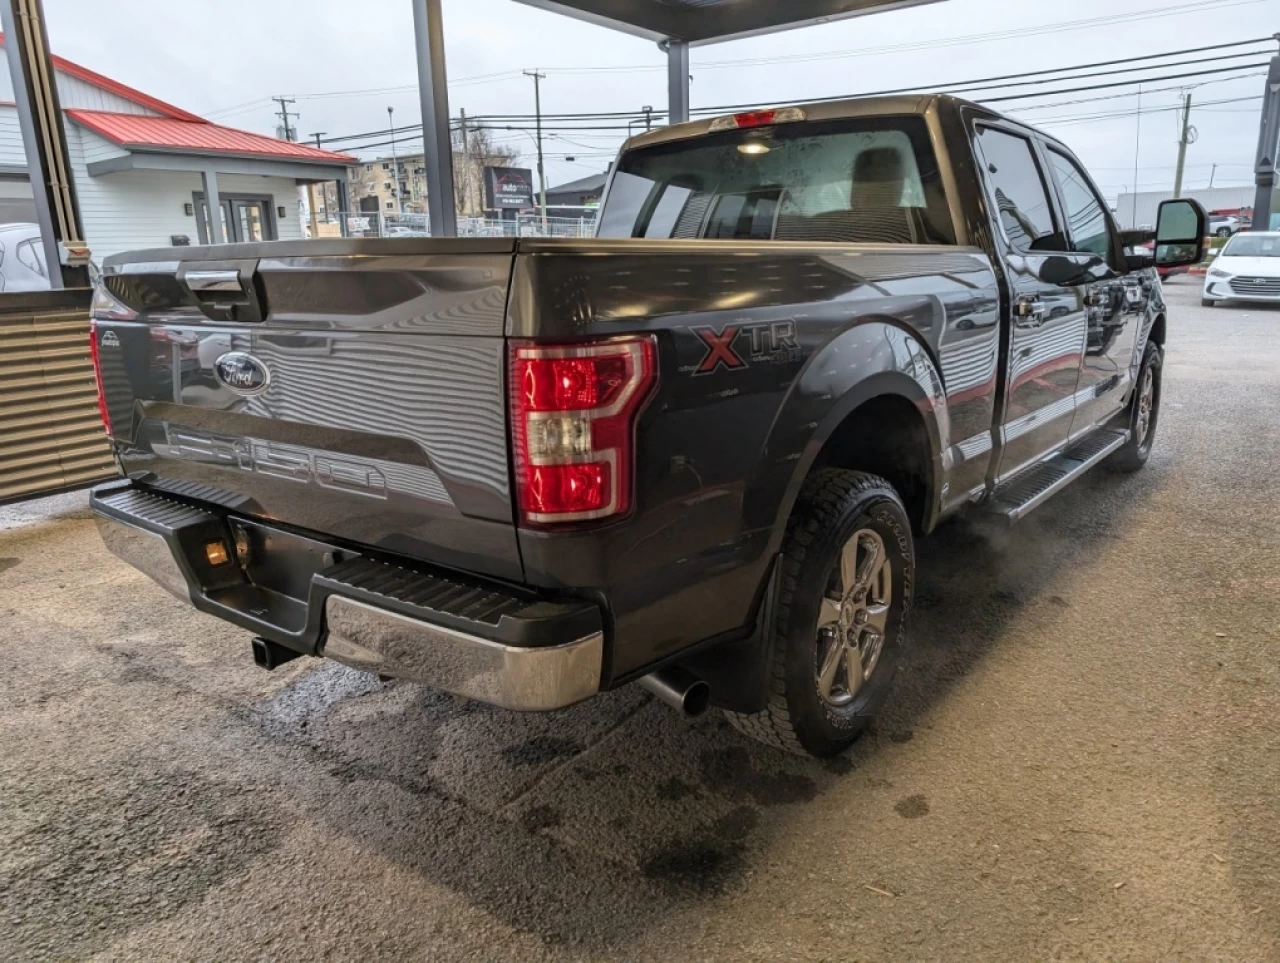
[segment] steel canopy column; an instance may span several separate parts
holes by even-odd
[[[441,0],[413,0],[414,23],[428,190],[428,209],[431,235],[436,236],[457,236],[451,135],[450,130]]]
[[[216,171],[210,168],[201,172],[202,184],[209,217],[209,230],[208,239],[210,244],[221,244],[226,243],[223,227],[221,206]]]
[[[688,121],[690,108],[689,53],[688,42],[669,39],[666,43],[666,50],[668,58],[668,80],[669,124],[676,124]]]
[[[1271,60],[1267,78],[1260,121],[1260,130],[1255,177],[1256,190],[1251,231],[1269,231],[1272,211],[1277,167],[1280,162],[1280,107],[1280,54]],[[1274,38],[1280,41],[1280,33]]]

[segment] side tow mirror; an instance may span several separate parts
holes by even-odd
[[[1190,265],[1203,260],[1205,254],[1208,217],[1204,209],[1197,201],[1190,199],[1177,199],[1161,202],[1158,213],[1155,243],[1155,263],[1157,267],[1174,267]]]

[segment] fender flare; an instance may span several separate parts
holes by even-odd
[[[929,441],[929,499],[923,525],[926,532],[936,523],[945,495],[950,465],[950,422],[944,386],[937,365],[925,344],[913,334],[889,320],[870,319],[846,330],[813,355],[792,386],[776,418],[765,450],[780,448],[779,433],[787,431],[788,413],[803,410],[810,430],[795,458],[774,516],[770,547],[774,552],[780,547],[786,524],[804,481],[822,450],[840,425],[861,405],[883,395],[903,398],[920,411]],[[813,392],[816,383],[835,373],[838,393]],[[855,361],[831,367],[833,360],[848,350]],[[861,348],[881,340],[890,350],[867,352]],[[826,409],[819,414],[812,409],[814,403]]]

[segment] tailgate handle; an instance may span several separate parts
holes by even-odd
[[[238,270],[224,270],[222,271],[188,271],[185,276],[188,286],[192,291],[225,292],[231,292],[244,293]]]
[[[219,322],[262,322],[267,314],[264,294],[256,278],[258,259],[229,260],[210,263],[179,264],[178,279],[186,288],[194,303],[206,317]]]

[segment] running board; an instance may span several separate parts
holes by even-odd
[[[1128,442],[1131,432],[1127,429],[1101,429],[1091,433],[1054,456],[1027,469],[996,490],[986,509],[987,513],[1005,517],[1011,522],[1018,521],[1053,495]]]

